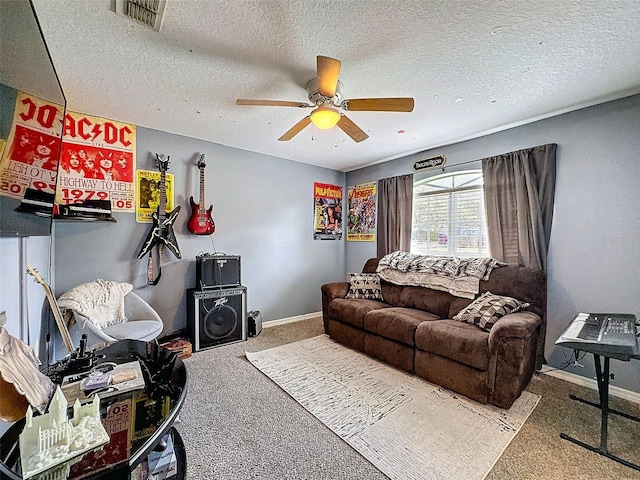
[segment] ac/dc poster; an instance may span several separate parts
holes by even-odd
[[[66,112],[64,119],[64,129],[56,194],[56,203],[60,204],[81,203],[87,200],[110,200],[112,211],[135,212],[135,191],[134,174],[136,162],[136,126],[73,112]]]
[[[314,182],[314,240],[334,240],[342,238],[342,187],[334,185]]]
[[[153,223],[152,214],[157,210],[160,200],[160,194],[161,184],[160,186],[161,174],[159,171],[155,171],[137,170],[137,177],[136,182],[138,195],[136,205],[136,222],[141,223]],[[171,212],[174,208],[174,178],[173,174],[165,173],[165,189],[166,199],[165,212]]]
[[[364,184],[348,187],[348,203],[347,226],[347,241],[361,241],[368,242],[376,240],[376,206],[377,188],[376,181]]]
[[[55,189],[61,139],[60,126],[63,120],[64,108],[56,104],[22,92],[18,92],[11,129],[0,162],[0,194],[21,200],[24,196],[26,189],[30,188],[53,194]]]

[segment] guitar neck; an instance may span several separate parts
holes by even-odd
[[[31,266],[27,265],[28,273],[34,277],[35,279],[43,288],[57,325],[64,343],[69,352],[75,351],[74,350],[68,329],[58,305],[50,287]]]
[[[161,172],[159,185],[160,195],[158,211],[158,215],[159,219],[164,220],[166,216],[166,189],[165,184],[166,177],[166,173],[163,169]]]
[[[199,167],[200,173],[200,190],[199,205],[199,209],[200,213],[203,213],[206,209],[205,204],[206,206],[205,199],[205,188],[204,183],[205,179],[204,172],[204,167]]]

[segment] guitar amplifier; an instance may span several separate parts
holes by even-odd
[[[204,291],[195,289],[187,289],[187,328],[194,351],[199,351],[203,349],[230,343],[243,341],[247,340],[247,324],[246,287],[240,285],[239,287]]]
[[[203,290],[214,288],[218,288],[235,287],[241,285],[241,257],[238,255],[229,255],[204,254],[196,256],[196,288]]]

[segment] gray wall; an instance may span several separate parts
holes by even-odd
[[[313,182],[319,182],[344,185],[344,173],[231,148],[203,141],[144,128],[137,128],[137,169],[154,170],[155,153],[170,155],[169,173],[174,174],[176,205],[181,205],[182,209],[174,225],[183,259],[178,260],[165,248],[162,276],[157,286],[146,286],[147,257],[137,261],[136,257],[151,225],[136,223],[134,214],[116,213],[117,223],[101,222],[54,222],[57,296],[78,284],[101,278],[132,283],[136,292],[150,303],[164,319],[166,332],[186,326],[186,289],[195,286],[195,257],[202,252],[221,252],[241,255],[242,282],[247,288],[247,302],[249,310],[261,310],[264,322],[321,311],[320,284],[344,275],[344,241],[313,241]],[[191,213],[188,200],[191,195],[199,202],[199,171],[195,164],[198,153],[205,153],[205,199],[207,204],[214,204],[213,217],[216,229],[212,237],[191,235],[187,230],[186,223]]]
[[[462,163],[505,152],[552,142],[559,144],[555,210],[549,256],[547,361],[556,368],[564,365],[563,351],[552,344],[578,311],[613,311],[634,313],[640,319],[640,188],[640,95],[525,125],[495,134],[350,172],[346,175],[332,171],[143,128],[138,129],[138,168],[153,169],[153,153],[171,155],[170,172],[176,175],[176,201],[184,207],[177,221],[178,240],[184,257],[179,261],[166,252],[162,278],[156,287],[146,286],[146,261],[135,258],[150,225],[136,223],[132,214],[117,214],[117,224],[54,222],[56,276],[55,281],[57,295],[75,285],[99,277],[133,283],[137,291],[163,315],[167,330],[185,327],[185,289],[195,285],[194,257],[199,253],[215,251],[208,237],[190,236],[185,226],[190,211],[186,206],[189,195],[198,196],[198,170],[193,164],[197,153],[206,153],[207,203],[214,203],[215,243],[216,251],[242,255],[242,279],[248,289],[248,308],[261,310],[266,321],[305,314],[320,310],[319,286],[324,282],[344,278],[347,271],[359,271],[367,258],[375,256],[375,243],[312,240],[312,186],[314,181],[348,186],[411,172],[414,160],[445,153],[448,170]],[[612,384],[640,392],[640,367],[638,362],[615,362],[611,366],[616,375]],[[570,366],[567,371],[593,378],[592,360],[586,357],[583,368]],[[3,297],[8,299],[9,289],[2,272]],[[4,260],[16,252],[3,248],[0,256]]]
[[[554,215],[548,263],[548,331],[546,341],[546,358],[551,366],[562,367],[571,351],[555,347],[554,342],[577,312],[632,312],[640,320],[640,94],[628,98],[584,109],[472,140],[444,147],[347,173],[347,186],[412,172],[415,160],[439,154],[445,154],[449,166],[498,154],[547,143],[557,143],[557,178]],[[640,363],[636,361],[628,363],[614,361],[611,365],[616,377],[611,383],[633,391],[640,392]],[[346,263],[347,271],[360,271],[366,259],[376,255],[375,243],[347,242]],[[568,367],[567,371],[592,378],[595,374],[592,360],[589,356],[580,362],[584,367]]]

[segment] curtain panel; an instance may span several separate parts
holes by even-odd
[[[547,144],[487,158],[482,161],[486,215],[491,256],[502,261],[540,270],[546,272],[547,256],[550,238],[554,203],[556,168],[556,154],[557,144]]]
[[[399,176],[378,180],[377,251],[377,256],[381,257],[397,250],[409,252],[411,244],[412,209],[413,197],[413,173]]]

